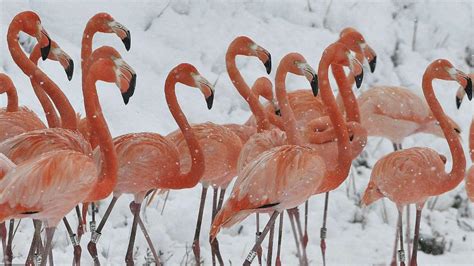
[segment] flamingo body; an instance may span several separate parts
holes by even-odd
[[[26,161],[8,172],[0,182],[0,221],[12,218],[31,218],[46,221],[49,227],[56,226],[67,213],[86,198],[93,189],[96,182],[98,174],[96,166],[92,158],[78,152],[72,151],[58,151],[44,154]]]
[[[205,161],[205,170],[201,182],[205,187],[211,185],[215,187],[220,187],[225,188],[236,174],[237,170],[237,163],[242,144],[239,136],[227,128],[213,123],[208,122],[206,123],[192,125],[193,131],[203,150]],[[176,145],[180,156],[181,167],[185,172],[191,168],[191,159],[188,147],[180,130],[168,134],[167,138]]]
[[[284,145],[264,152],[251,162],[245,168],[241,173],[233,188],[231,195],[217,215],[211,229],[211,238],[217,235],[221,227],[229,227],[238,222],[244,219],[253,212],[267,212],[273,210],[284,211],[282,210],[293,208],[303,203],[312,195],[313,187],[318,185],[321,181],[326,168],[324,160],[313,150],[307,147],[295,145]],[[274,185],[269,186],[270,183]]]

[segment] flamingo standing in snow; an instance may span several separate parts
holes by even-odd
[[[401,249],[399,253],[400,262],[404,264],[403,238],[401,225],[402,221],[401,212],[403,207],[408,204],[416,204],[416,217],[412,256],[410,262],[412,266],[417,264],[417,256],[419,229],[422,209],[427,199],[431,196],[436,196],[451,190],[463,180],[465,171],[466,163],[461,143],[437,99],[433,90],[432,83],[433,79],[451,80],[456,81],[466,90],[470,100],[472,96],[472,81],[467,75],[456,69],[447,60],[439,59],[431,63],[427,68],[423,76],[422,88],[427,102],[434,116],[439,122],[449,146],[453,159],[453,167],[449,173],[445,173],[445,157],[431,149],[418,147],[393,152],[381,158],[374,166],[368,186],[363,197],[362,201],[366,206],[381,198],[386,197],[396,203],[399,213],[398,223]]]
[[[222,226],[228,227],[240,221],[253,212],[266,212],[273,211],[271,218],[259,239],[244,263],[249,265],[257,253],[255,252],[279,213],[286,209],[294,208],[307,200],[313,193],[315,188],[320,186],[328,173],[326,162],[317,151],[303,145],[295,126],[296,122],[286,99],[280,105],[286,131],[290,145],[277,147],[263,153],[245,167],[240,174],[233,189],[232,195],[226,202],[217,215],[211,229],[211,239],[216,236]],[[328,69],[331,64],[338,64],[349,65],[348,50],[341,44],[335,43],[328,47],[323,53],[318,72],[321,88],[321,97],[331,111],[329,114],[332,124],[339,125],[334,128],[338,141],[338,151],[341,158],[339,171],[347,173],[350,166],[351,158],[348,132],[341,113],[337,110],[337,105],[330,87],[328,77]],[[302,62],[297,61],[297,64],[287,64],[278,66],[280,71],[290,71],[294,73],[301,73]],[[278,100],[282,97],[286,98],[286,93],[280,89],[277,93]],[[276,86],[281,87],[281,79]]]
[[[110,82],[114,82],[119,85],[122,94],[127,94],[135,84],[122,78],[129,75],[130,68],[123,60],[99,59],[90,67],[83,93],[87,118],[91,120],[92,131],[98,135],[102,163],[99,168],[93,158],[80,152],[69,150],[52,151],[18,164],[13,171],[9,171],[0,182],[0,221],[10,218],[23,218],[28,217],[41,220],[46,224],[46,233],[47,239],[43,254],[41,265],[46,265],[47,256],[51,249],[51,243],[56,226],[62,218],[80,202],[96,201],[105,198],[111,193],[116,182],[117,168],[117,158],[112,139],[100,107],[95,84],[99,80]]]
[[[195,127],[189,125],[178,103],[175,92],[175,87],[178,82],[202,91],[210,110],[213,104],[214,90],[211,84],[199,74],[195,67],[189,64],[180,64],[171,70],[165,82],[165,96],[171,112],[184,136],[186,149],[192,151],[190,161],[180,161],[179,149],[168,139],[156,133],[133,133],[116,137],[113,141],[117,152],[119,167],[117,178],[117,183],[114,189],[114,196],[106,212],[88,245],[88,249],[96,264],[99,263],[96,244],[105,223],[119,196],[123,194],[134,194],[134,199],[130,204],[130,209],[134,217],[130,239],[125,261],[128,265],[133,264],[133,248],[137,226],[139,224],[148,241],[157,263],[159,263],[159,259],[154,249],[139,215],[141,205],[148,192],[153,189],[182,189],[194,187],[199,181],[205,171],[204,154],[202,146],[195,135]],[[186,168],[186,173],[180,170]],[[95,156],[99,155],[96,150]]]

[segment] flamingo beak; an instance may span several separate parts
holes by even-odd
[[[466,86],[464,87],[464,91],[465,91],[467,95],[469,100],[472,100],[472,81],[470,77],[464,77],[466,80]]]
[[[215,91],[211,90],[211,95],[206,98],[206,100],[207,106],[209,110],[212,109],[214,98],[214,92]]]
[[[51,49],[51,40],[48,34],[41,24],[38,24],[38,31],[36,35],[36,37],[41,46],[40,48],[41,54],[42,59],[43,61],[47,59],[49,55],[49,53]]]
[[[279,106],[275,100],[273,98],[272,101],[270,102],[272,102],[275,114],[275,115],[280,116],[281,116],[281,111]]]
[[[297,62],[297,67],[300,69],[302,73],[307,79],[310,83],[312,91],[314,96],[317,96],[319,92],[318,77],[315,71],[310,65],[305,62]]]
[[[208,110],[212,109],[213,105],[214,97],[214,88],[212,84],[199,74],[194,74],[193,77],[196,83],[196,87],[198,87],[204,95],[206,102]]]
[[[456,105],[457,109],[460,109],[460,107],[462,103],[462,101],[466,93],[463,87],[461,86],[460,86],[456,93]]]
[[[65,71],[67,75],[68,80],[71,81],[73,76],[74,68],[74,63],[72,59],[69,59],[68,61],[68,65],[65,70]]]
[[[377,57],[378,56],[374,56],[372,60],[370,61],[369,62],[370,69],[371,73],[374,73],[376,67]]]
[[[349,67],[354,76],[355,81],[357,89],[358,87],[359,89],[361,85],[363,80],[363,68],[361,64],[351,53],[347,53],[347,54],[349,61]]]
[[[129,84],[128,88],[126,91],[122,93],[122,97],[125,105],[127,105],[129,101],[129,100],[133,95],[135,90],[136,82],[136,74],[134,73],[131,78]]]
[[[113,21],[109,23],[109,24],[113,32],[118,35],[121,39],[127,51],[129,51],[131,47],[131,36],[130,32],[125,26],[118,22],[114,21]]]
[[[271,55],[268,51],[260,46],[259,46],[255,44],[250,48],[254,49],[255,52],[257,56],[263,63],[266,69],[267,74],[270,74],[272,68]]]

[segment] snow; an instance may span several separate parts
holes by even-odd
[[[367,41],[378,54],[377,70],[372,75],[366,66],[362,91],[375,84],[408,87],[421,95],[421,77],[426,66],[434,59],[446,58],[464,72],[474,72],[469,66],[474,48],[474,3],[468,0],[460,1],[341,1],[291,0],[225,1],[217,0],[201,1],[180,0],[162,1],[34,1],[0,0],[0,70],[12,78],[19,91],[20,103],[41,114],[42,110],[32,91],[28,80],[13,62],[6,47],[6,31],[13,16],[23,10],[33,10],[40,15],[43,25],[53,39],[80,65],[80,45],[83,29],[88,19],[97,12],[107,12],[131,31],[132,39],[131,51],[127,52],[118,38],[111,34],[96,34],[93,46],[108,45],[115,47],[138,74],[136,91],[128,106],[123,106],[120,94],[114,84],[98,84],[101,103],[113,136],[131,132],[151,131],[166,134],[177,128],[164,100],[163,87],[168,70],[182,62],[192,63],[211,83],[216,82],[215,106],[209,112],[199,92],[180,86],[177,92],[182,107],[190,122],[243,123],[250,114],[249,108],[234,88],[226,73],[224,56],[229,43],[238,35],[247,35],[272,54],[274,69],[270,77],[274,75],[279,59],[289,52],[300,52],[316,70],[323,48],[337,39],[340,30],[348,26],[354,27],[364,34]],[[331,194],[328,217],[327,248],[328,265],[382,265],[390,262],[395,230],[396,208],[388,199],[360,209],[356,195],[363,193],[371,171],[359,166],[354,177]],[[439,197],[433,210],[425,206],[421,227],[421,234],[443,236],[450,247],[443,255],[435,256],[419,252],[419,265],[471,265],[474,260],[474,217],[473,204],[467,201],[462,183],[454,190]],[[191,247],[201,186],[192,189],[171,192],[164,214],[160,215],[163,199],[153,202],[142,214],[153,241],[162,254],[161,259],[168,265],[193,263]],[[127,195],[120,198],[104,230],[98,245],[101,261],[108,264],[123,264],[132,220],[128,205],[133,197]],[[254,240],[255,218],[249,217],[242,224],[221,232],[218,239],[226,265],[242,263]],[[463,146],[467,147],[468,130],[472,116],[471,104],[466,100],[458,112],[455,106],[455,83],[436,81],[433,86],[445,110],[462,127]],[[40,62],[40,66],[65,92],[75,108],[83,113],[80,70],[76,69],[73,80],[68,82],[63,69],[55,62]],[[318,195],[310,199],[308,256],[311,264],[321,264],[319,245],[319,229],[321,225],[324,195]],[[14,241],[14,263],[24,263],[33,229],[30,221],[22,220]],[[63,264],[72,262],[72,248],[64,228],[60,224],[54,242],[55,263]],[[237,58],[238,66],[249,85],[259,76],[266,76],[265,69],[256,58]],[[448,156],[449,150],[444,140],[421,134],[404,141],[403,147],[429,146]],[[284,219],[282,263],[286,265],[298,264],[288,218]],[[201,252],[206,266],[211,263],[208,236],[212,198],[208,194],[201,236]],[[393,148],[388,141],[370,138],[366,150],[369,166]],[[141,233],[137,232],[135,261],[140,264],[145,263],[146,243]],[[287,82],[289,90],[309,87],[305,79],[289,75]],[[86,234],[81,241],[83,252],[82,259],[85,264],[92,264],[86,248],[90,235]],[[461,209],[450,208],[457,194],[462,199]],[[417,30],[415,48],[411,49],[416,19]],[[100,204],[100,217],[105,210],[110,198]],[[6,106],[6,97],[1,98],[0,106]],[[72,212],[68,217],[73,224],[75,219]],[[412,229],[415,215],[412,207]],[[448,157],[448,170],[452,160]]]

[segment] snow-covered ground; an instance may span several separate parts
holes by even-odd
[[[165,134],[177,128],[165,104],[163,86],[167,72],[179,62],[193,63],[210,82],[217,81],[214,109],[208,111],[198,92],[186,89],[178,89],[178,97],[188,119],[194,123],[209,121],[220,123],[243,123],[250,114],[249,108],[234,88],[225,70],[225,53],[228,45],[237,35],[247,35],[270,51],[275,65],[287,52],[301,52],[315,69],[323,49],[337,38],[340,30],[348,26],[357,28],[379,55],[375,74],[365,73],[362,91],[375,84],[407,86],[420,94],[421,77],[426,66],[435,58],[447,58],[463,71],[472,73],[474,44],[474,4],[471,0],[459,1],[352,1],[319,1],[314,0],[282,1],[261,0],[207,1],[179,0],[151,1],[20,1],[0,0],[0,71],[9,75],[17,86],[21,103],[39,113],[43,112],[32,91],[28,80],[11,59],[6,43],[6,32],[13,16],[22,10],[33,10],[39,14],[51,37],[80,65],[80,45],[82,32],[88,19],[97,12],[107,12],[130,29],[132,36],[132,49],[127,53],[118,38],[112,35],[98,34],[94,37],[95,48],[105,44],[114,46],[138,74],[136,93],[127,107],[123,106],[120,95],[114,85],[100,84],[99,95],[110,129],[114,136],[130,132],[150,131]],[[380,201],[367,208],[358,208],[358,197],[365,188],[371,171],[360,166],[354,173],[355,184],[345,183],[331,195],[328,218],[327,265],[383,265],[390,261],[395,228],[396,212],[394,205],[385,199],[386,214],[388,223],[384,221],[384,204]],[[464,183],[455,190],[440,197],[434,209],[425,208],[421,225],[421,234],[443,238],[447,246],[444,254],[436,256],[419,252],[419,265],[471,265],[474,261],[474,205],[467,202]],[[143,216],[156,246],[162,254],[162,261],[169,265],[193,263],[191,247],[201,186],[192,189],[171,192],[164,214],[159,215],[163,202],[161,198],[143,211]],[[110,264],[123,264],[132,219],[128,207],[132,197],[126,196],[120,198],[98,244],[101,261]],[[242,263],[254,240],[254,218],[249,218],[240,225],[222,232],[219,236],[221,251],[227,265]],[[468,130],[472,115],[471,103],[466,102],[458,112],[455,107],[454,90],[458,88],[453,82],[435,82],[436,92],[445,109],[462,127],[464,144],[467,148]],[[80,70],[76,69],[74,78],[70,83],[58,63],[40,62],[40,67],[58,83],[78,111],[83,112]],[[323,196],[315,196],[310,201],[309,244],[307,249],[311,265],[320,264],[319,235],[322,218]],[[32,233],[31,221],[22,220],[14,242],[14,263],[24,262]],[[60,225],[54,240],[55,263],[64,264],[72,262],[72,249],[64,228]],[[238,64],[249,85],[259,76],[267,76],[261,63],[253,58],[238,58]],[[419,135],[404,141],[404,146],[430,146],[449,157],[449,150],[444,140],[425,135]],[[298,263],[288,219],[285,218],[282,261],[284,265],[293,265]],[[379,145],[379,138],[371,138],[366,149],[370,166],[381,156],[391,151],[392,147],[386,139]],[[211,263],[208,239],[211,197],[207,201],[201,237],[201,252],[206,266]],[[136,262],[143,265],[146,255],[146,242],[138,231],[136,245]],[[289,75],[287,86],[291,89],[307,87],[307,81]],[[82,240],[84,264],[92,263],[86,249],[89,233]],[[461,208],[451,208],[456,197],[460,197]],[[100,204],[100,216],[105,210],[109,199]],[[417,20],[416,40],[413,47],[413,41],[415,20]],[[6,106],[6,98],[2,97],[0,105]]]

